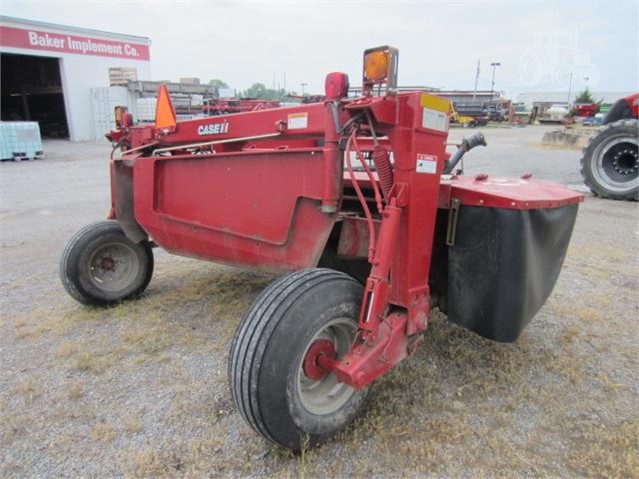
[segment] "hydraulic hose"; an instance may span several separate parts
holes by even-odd
[[[374,258],[376,241],[375,240],[375,229],[371,213],[360,187],[354,172],[350,156],[351,146],[356,137],[356,131],[353,131],[347,142],[346,151],[345,155],[347,168],[352,185],[361,204],[366,217],[369,233],[368,261],[372,264]],[[368,171],[369,177],[373,178],[369,169]],[[363,158],[360,157],[360,161],[364,164]]]
[[[443,174],[449,174],[453,171],[455,167],[466,153],[477,146],[487,146],[485,138],[481,132],[478,132],[470,137],[462,139],[462,141],[457,151],[446,163],[444,169]]]

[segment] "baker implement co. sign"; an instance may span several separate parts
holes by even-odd
[[[71,35],[22,29],[2,26],[0,30],[0,45],[7,47],[70,53],[75,54],[124,58],[138,60],[150,60],[149,46],[142,44],[112,41]]]

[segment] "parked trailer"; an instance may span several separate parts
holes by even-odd
[[[425,92],[396,93],[398,52],[389,46],[364,51],[363,96],[348,99],[348,75],[338,72],[327,75],[325,102],[225,116],[177,122],[166,89],[160,88],[155,126],[134,126],[126,113],[120,129],[107,134],[121,152],[111,158],[111,209],[108,220],[85,227],[71,239],[61,258],[61,279],[69,294],[83,304],[106,305],[140,295],[150,281],[153,268],[152,246],[157,245],[172,253],[269,271],[288,272],[261,293],[240,323],[230,348],[228,372],[232,395],[240,414],[259,435],[291,449],[323,442],[355,419],[374,381],[416,351],[423,342],[431,307],[438,304],[452,321],[495,341],[514,341],[544,303],[554,287],[564,259],[582,195],[563,186],[530,178],[465,177],[455,170],[465,152],[486,143],[480,133],[462,142],[453,157],[446,152],[450,102]],[[363,171],[354,171],[351,153],[361,159],[368,149],[374,169],[365,160],[357,163]]]

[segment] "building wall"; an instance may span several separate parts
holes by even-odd
[[[91,89],[98,87],[109,87],[109,67],[132,67],[137,69],[138,80],[151,80],[150,58],[124,58],[120,56],[97,55],[90,53],[59,51],[52,47],[48,50],[37,48],[10,46],[4,35],[0,35],[0,52],[59,58],[61,78],[65,101],[66,113],[71,141],[86,141],[95,139]],[[36,32],[43,32],[80,38],[86,38],[128,45],[140,49],[144,48],[148,51],[151,41],[147,38],[129,36],[27,21],[5,17],[0,17],[0,26]]]

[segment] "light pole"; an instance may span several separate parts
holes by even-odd
[[[477,63],[476,73],[474,91],[473,98],[473,102],[475,100],[477,91],[477,85],[480,72],[480,60],[478,60]]]
[[[491,90],[491,101],[493,100],[494,82],[496,68],[502,64],[498,62],[494,62],[490,64],[493,69],[492,73]]]
[[[588,90],[588,85],[589,77],[584,77],[585,89]]]
[[[301,83],[302,92],[302,96],[304,96],[304,90],[305,86],[309,85],[307,84],[309,83]]]
[[[568,100],[567,102],[570,107],[571,90],[572,86],[572,80],[573,74],[574,73],[570,72],[569,85],[568,96]]]

